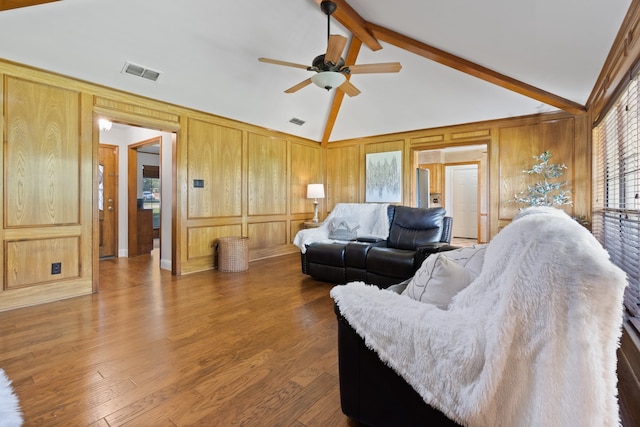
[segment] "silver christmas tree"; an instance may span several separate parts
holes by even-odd
[[[522,204],[526,206],[548,206],[571,205],[571,191],[563,188],[568,185],[566,181],[560,181],[559,179],[567,168],[565,164],[552,164],[548,162],[552,156],[548,149],[538,156],[533,156],[537,162],[531,169],[522,171],[525,173],[539,176],[542,180],[531,185],[528,185],[526,190],[514,196],[512,202]]]

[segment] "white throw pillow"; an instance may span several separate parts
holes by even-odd
[[[416,272],[414,276],[402,294],[423,302],[433,304],[442,309],[446,310],[453,297],[461,290],[470,284],[476,278],[473,274],[461,265],[450,259],[442,253],[437,253],[426,258],[422,265]]]
[[[356,240],[357,236],[357,231],[360,225],[356,224],[354,225],[350,224],[348,220],[340,218],[335,218],[328,224],[329,234],[329,239],[347,241]]]
[[[454,250],[442,252],[443,255],[469,270],[476,278],[479,275],[482,269],[485,254],[488,244],[477,244],[475,245]]]

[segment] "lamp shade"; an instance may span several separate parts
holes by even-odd
[[[337,72],[329,71],[324,71],[316,74],[311,77],[311,81],[316,85],[322,88],[329,90],[338,87],[344,83],[346,79],[345,75],[341,73]]]
[[[308,184],[307,189],[307,198],[312,198],[316,199],[319,198],[321,199],[325,197],[324,192],[324,188],[323,184]]]

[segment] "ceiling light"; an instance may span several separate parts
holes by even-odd
[[[112,122],[106,119],[99,119],[99,130],[102,131],[108,131],[110,130],[112,126]]]
[[[328,71],[320,72],[312,76],[311,79],[312,82],[319,87],[329,90],[341,86],[345,82],[346,78],[344,74],[338,72]]]

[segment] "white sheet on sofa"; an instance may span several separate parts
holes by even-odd
[[[319,227],[310,229],[300,230],[296,235],[293,242],[301,251],[302,253],[306,253],[306,245],[315,242],[331,242],[334,240],[329,239],[329,225],[336,221],[339,223],[343,221],[353,227],[358,226],[357,232],[357,236],[368,236],[386,239],[389,231],[388,208],[389,204],[367,203],[338,203]]]

